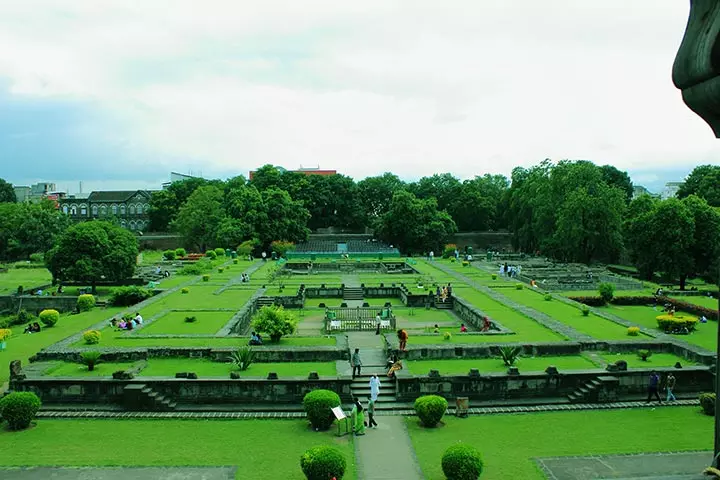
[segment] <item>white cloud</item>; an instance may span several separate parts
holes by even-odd
[[[670,69],[685,26],[688,6],[674,0],[643,0],[449,1],[369,1],[352,3],[331,1],[148,1],[144,2],[76,0],[61,7],[51,0],[0,3],[0,77],[9,78],[13,94],[90,99],[107,114],[125,122],[126,132],[108,132],[108,138],[157,154],[159,158],[190,158],[196,169],[244,172],[267,162],[292,167],[316,164],[358,177],[392,171],[409,178],[449,170],[463,177],[486,172],[508,173],[513,166],[533,164],[544,158],[584,158],[635,170],[714,161],[719,150],[708,127],[684,106],[670,79]]]

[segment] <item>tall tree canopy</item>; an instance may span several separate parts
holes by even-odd
[[[6,202],[13,203],[17,201],[16,196],[13,185],[1,178],[0,179],[0,203],[4,203]]]
[[[90,283],[95,294],[96,283],[104,280],[111,281],[119,281],[132,277],[135,270],[138,248],[137,239],[131,232],[111,222],[99,221],[88,221],[71,226],[58,239],[55,246],[46,253],[45,262],[54,279],[61,281],[76,281]]]
[[[387,212],[390,207],[394,193],[406,187],[405,183],[392,173],[387,172],[380,176],[368,177],[358,182],[358,192],[362,209],[368,217],[368,223],[371,224]]]
[[[695,168],[680,187],[677,193],[677,197],[681,199],[693,194],[705,199],[709,205],[716,207],[720,207],[720,165],[703,165]]]
[[[12,261],[26,259],[33,253],[44,253],[53,246],[58,235],[65,231],[70,223],[68,217],[56,209],[53,202],[46,200],[36,204],[26,203],[0,203],[0,259]]]
[[[207,185],[198,188],[191,194],[178,213],[177,217],[172,223],[172,228],[183,236],[188,247],[197,249],[201,252],[205,252],[210,247],[215,246],[220,226],[226,216],[223,207],[223,192],[217,186]]]

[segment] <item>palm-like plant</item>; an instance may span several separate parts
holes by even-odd
[[[101,352],[97,351],[86,351],[81,353],[81,362],[88,367],[88,371],[93,371],[96,365],[100,363]]]
[[[516,361],[518,357],[522,350],[520,347],[514,346],[504,346],[500,348],[500,355],[503,361],[506,366],[512,366]]]
[[[245,371],[252,363],[254,359],[254,351],[249,347],[241,347],[229,356],[230,361],[236,365],[240,371]]]

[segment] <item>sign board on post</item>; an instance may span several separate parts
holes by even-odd
[[[342,409],[342,406],[341,406],[331,408],[331,409],[337,421],[338,431],[336,436],[343,436],[350,433],[349,432],[348,418]],[[341,425],[343,418],[345,421],[345,433],[341,432]]]

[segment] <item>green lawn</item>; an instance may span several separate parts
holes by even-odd
[[[106,328],[101,331],[103,337],[98,345],[99,348],[116,347],[125,347],[129,348],[166,346],[171,347],[238,347],[247,345],[249,337],[208,337],[168,338],[148,338],[129,336],[130,337],[121,336],[120,332],[114,332],[111,328]],[[334,336],[328,337],[308,337],[283,337],[277,346],[295,346],[299,347],[308,346],[336,346],[336,340]],[[78,347],[85,347],[85,343],[81,340],[72,345]],[[265,344],[270,347],[274,344]]]
[[[421,469],[428,480],[442,480],[441,457],[446,448],[458,442],[464,442],[474,446],[481,452],[484,462],[483,480],[503,480],[510,479],[541,480],[545,479],[532,458],[543,457],[699,450],[712,449],[713,417],[703,415],[698,407],[672,407],[672,408],[563,412],[473,416],[463,419],[447,416],[443,420],[446,424],[439,428],[427,429],[420,426],[417,417],[407,417],[406,421]]]
[[[140,372],[139,376],[169,376],[174,377],[177,372],[195,372],[200,377],[228,377],[231,371],[237,370],[233,363],[223,363],[200,359],[172,358],[164,359],[149,359],[147,367]],[[310,371],[314,371],[323,376],[336,376],[336,362],[289,362],[287,363],[253,363],[245,372],[239,372],[242,377],[267,377],[269,372],[275,372],[281,377],[297,376],[306,378]]]
[[[460,322],[456,316],[446,310],[436,309],[433,308],[429,310],[422,308],[400,308],[392,310],[396,318],[398,323],[403,327],[407,322],[412,328],[412,323],[420,322],[435,323],[446,323],[450,322],[457,325],[459,328]]]
[[[179,311],[170,312],[155,320],[150,324],[141,328],[138,332],[145,335],[158,334],[214,334],[221,330],[233,316],[233,312],[215,312],[209,311],[195,312]],[[186,322],[185,317],[196,317],[196,322]]]
[[[216,309],[216,308],[240,310],[252,296],[256,290],[252,288],[237,288],[229,289],[218,295],[213,294],[222,287],[219,285],[209,285],[201,283],[188,286],[189,292],[184,294],[179,290],[161,299],[156,300],[150,305],[142,309],[141,313],[145,319],[166,310]]]
[[[91,377],[112,376],[113,372],[130,368],[134,364],[131,362],[125,362],[117,363],[113,362],[103,363],[96,365],[93,371],[89,371],[87,366],[78,363],[66,362],[58,362],[43,373],[43,375],[57,377],[71,376],[72,377]]]
[[[656,289],[648,288],[647,289],[633,290],[615,290],[614,295],[618,297],[625,296],[652,296]],[[566,291],[553,291],[552,294],[559,294],[568,297],[593,296],[597,297],[599,294],[598,290],[568,290]]]
[[[521,342],[520,336],[515,334],[499,335],[467,335],[459,333],[457,328],[450,329],[440,327],[440,333],[435,335],[431,334],[425,335],[409,335],[408,345],[425,345],[448,344],[464,344],[487,343],[512,343]],[[448,331],[452,335],[449,340],[445,340],[443,334]],[[562,338],[555,338],[554,341],[560,341]]]
[[[13,335],[7,342],[7,349],[0,352],[0,385],[9,378],[8,364],[11,360],[18,359],[22,360],[23,364],[27,364],[27,359],[39,351],[104,319],[112,316],[120,312],[121,308],[112,308],[104,309],[96,308],[91,311],[75,315],[63,314],[57,324],[51,328],[44,328],[40,333],[32,334],[22,334],[25,325],[12,327]]]
[[[432,369],[439,370],[440,374],[455,375],[466,375],[471,368],[477,368],[481,373],[506,372],[508,368],[500,358],[490,358],[486,359],[431,360],[407,361],[410,372],[416,375],[425,375]],[[543,372],[548,366],[553,365],[561,371],[594,369],[599,367],[583,356],[549,356],[547,357],[522,357],[518,359],[516,365],[521,372]]]
[[[580,332],[600,340],[618,340],[627,339],[627,327],[615,323],[592,314],[585,317],[579,309],[555,299],[546,302],[543,295],[524,288],[523,290],[509,289],[503,289],[500,293],[512,300],[523,305],[530,307],[551,317],[556,320],[569,326]]]
[[[718,299],[713,297],[703,296],[679,296],[675,297],[671,297],[677,300],[684,301],[690,303],[714,310],[718,310]]]
[[[627,362],[629,368],[642,368],[665,367],[673,367],[678,361],[684,366],[693,365],[698,365],[694,362],[692,362],[682,357],[667,353],[653,353],[651,357],[649,357],[647,361],[643,361],[635,354],[625,354],[603,353],[600,356],[609,363],[614,363],[619,360],[623,360]]]
[[[51,283],[52,279],[50,272],[45,268],[11,268],[5,273],[0,273],[0,295],[6,295],[17,292],[18,287],[22,285],[25,291],[29,291],[30,289]]]
[[[14,451],[13,455],[0,455],[0,465],[7,466],[214,466],[238,465],[236,479],[246,479],[250,470],[254,480],[305,480],[299,465],[300,455],[310,447],[318,445],[331,445],[340,449],[346,456],[348,469],[344,478],[350,480],[355,479],[353,436],[335,437],[333,428],[327,432],[314,432],[305,420],[120,420],[40,420],[35,428],[19,432],[0,430],[0,451]],[[132,445],[133,454],[128,454],[128,445]]]

